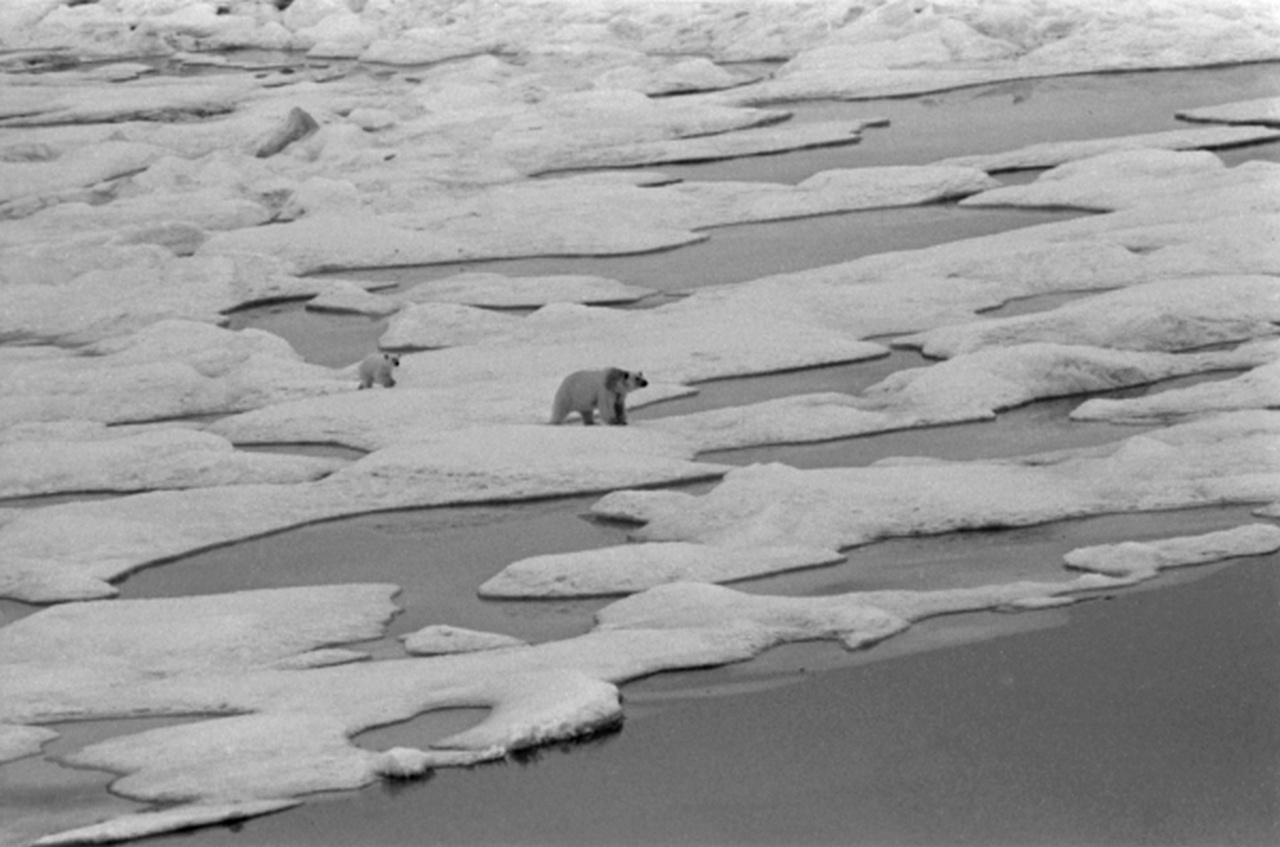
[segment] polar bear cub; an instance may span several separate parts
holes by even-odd
[[[375,382],[387,388],[391,388],[397,384],[391,372],[401,363],[399,357],[388,353],[370,355],[360,362],[358,372],[360,382],[359,389],[371,388]]]
[[[598,408],[606,423],[617,425],[627,425],[625,395],[634,390],[646,387],[648,383],[641,372],[630,372],[614,367],[601,370],[575,372],[565,378],[555,395],[551,424],[561,424],[571,412],[578,412],[585,426],[595,424],[594,413]]]

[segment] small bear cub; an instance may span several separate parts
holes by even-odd
[[[400,365],[400,357],[387,353],[370,355],[360,362],[358,372],[360,382],[359,389],[371,388],[375,382],[387,388],[395,386],[396,382],[392,374],[393,370]]]
[[[614,367],[601,370],[575,372],[566,377],[556,393],[550,423],[557,425],[562,423],[571,412],[578,412],[585,426],[595,424],[594,413],[598,408],[606,423],[614,425],[627,425],[625,395],[631,391],[646,387],[649,383],[640,372],[630,372]]]

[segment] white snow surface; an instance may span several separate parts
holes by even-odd
[[[866,647],[934,615],[998,607],[1037,608],[1068,603],[1081,591],[1110,589],[1151,578],[1158,570],[1280,550],[1280,528],[1260,524],[1207,536],[1081,552],[1067,557],[1072,568],[1102,570],[1055,582],[1026,582],[939,591],[876,591],[817,597],[761,596],[698,583],[673,583],[631,596],[599,611],[597,628],[577,638],[448,656],[361,662],[298,664],[321,644],[368,636],[388,619],[390,586],[352,585],[246,592],[201,597],[68,604],[36,613],[0,631],[6,699],[0,706],[0,720],[34,723],[100,714],[214,713],[211,717],[98,742],[68,757],[72,764],[119,772],[112,790],[134,799],[170,804],[163,812],[133,813],[86,830],[50,836],[48,843],[69,843],[86,835],[112,840],[275,810],[307,792],[356,788],[385,775],[410,776],[437,767],[473,764],[528,746],[574,737],[620,720],[619,683],[659,671],[739,662],[780,643],[831,638],[850,648]],[[432,710],[467,706],[491,708],[478,725],[420,749],[366,750],[350,742],[357,732]]]
[[[957,462],[921,459],[885,460],[864,468],[800,470],[777,464],[751,466],[730,471],[716,488],[702,497],[674,491],[631,491],[608,494],[592,508],[597,515],[643,523],[634,536],[645,541],[684,541],[738,549],[804,545],[834,551],[896,536],[940,533],[994,526],[1022,526],[1105,512],[1167,509],[1232,502],[1266,502],[1280,483],[1275,446],[1280,416],[1272,412],[1241,412],[1176,426],[1095,448],[1008,460]]]
[[[230,442],[216,435],[179,428],[149,429],[133,432],[89,426],[71,433],[54,425],[43,432],[38,428],[29,429],[22,437],[0,443],[0,498],[96,491],[128,491],[260,483],[293,483],[319,479],[346,464],[340,460],[236,451]]]
[[[1070,414],[1077,420],[1102,420],[1118,423],[1146,424],[1171,421],[1194,416],[1239,410],[1280,408],[1280,362],[1271,362],[1254,368],[1232,379],[1205,383],[1155,393],[1145,397],[1121,399],[1093,398],[1083,403]]]
[[[864,648],[936,613],[1059,605],[1184,566],[1280,549],[1274,525],[1073,552],[1065,562],[1085,574],[1060,581],[803,598],[750,595],[712,584],[840,561],[848,548],[885,538],[1198,505],[1279,503],[1274,277],[1280,273],[1280,170],[1265,161],[1229,168],[1205,149],[1274,137],[1276,99],[1185,110],[1187,121],[1249,125],[1065,142],[920,166],[828,171],[797,184],[680,182],[653,171],[577,173],[855,143],[878,118],[793,122],[787,100],[895,95],[1050,74],[1280,59],[1280,8],[1271,0],[952,0],[717,0],[697,4],[618,0],[483,3],[383,2],[208,0],[11,0],[0,10],[0,496],[142,490],[110,499],[0,509],[0,597],[54,605],[0,628],[0,760],[36,754],[58,720],[137,715],[210,716],[94,744],[69,761],[121,774],[113,791],[164,806],[40,840],[48,844],[124,840],[284,809],[306,795],[481,761],[615,724],[623,714],[618,684],[663,670],[740,662],[785,641],[825,638]],[[495,598],[631,594],[602,610],[592,632],[539,645],[436,625],[404,639],[407,652],[465,651],[380,661],[342,645],[383,635],[395,585],[341,585],[152,600],[110,600],[122,575],[196,551],[320,520],[372,511],[586,494],[605,493],[593,512],[638,523],[635,544],[517,561],[479,589]],[[456,277],[382,295],[370,283],[301,276],[312,270],[551,255],[602,255],[666,249],[707,239],[709,227],[964,198],[965,206],[1073,207],[1100,215],[712,288],[646,310],[601,309],[650,292],[600,279]],[[1251,369],[1237,377],[1123,400],[1091,398],[1075,417],[1168,426],[1100,447],[988,461],[887,460],[865,468],[802,471],[775,464],[736,468],[699,460],[698,453],[988,419],[1014,405],[1226,369]],[[653,384],[630,399],[633,408],[693,392],[701,381],[881,357],[885,335],[947,360],[895,374],[863,392],[801,395],[612,427],[546,426],[554,388],[568,371],[611,365],[644,371]],[[224,330],[232,310],[266,301],[309,298],[313,309],[402,316],[387,343],[426,350],[404,356],[395,390],[357,392],[350,370],[316,367],[268,332]],[[420,749],[364,750],[350,740],[363,730],[458,706],[491,710],[475,727]],[[357,461],[240,452],[243,442],[325,442],[372,451]],[[206,52],[234,46],[306,51],[311,60],[235,70],[241,59]],[[319,128],[268,157],[254,155],[296,107]],[[1079,299],[1023,318],[983,315],[1013,300],[1071,293]],[[998,188],[986,171],[1052,166],[1031,184]],[[704,495],[648,487],[724,477]],[[774,74],[710,61],[781,59]],[[180,77],[151,72],[164,59],[208,71]],[[62,68],[66,58],[129,58],[128,63]],[[169,419],[229,415],[207,425]],[[474,308],[537,308],[529,316]]]

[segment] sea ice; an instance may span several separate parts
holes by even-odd
[[[44,744],[58,737],[58,732],[40,727],[6,723],[0,725],[0,764],[39,753]]]
[[[1280,165],[1264,161],[1252,161],[1228,169],[1220,158],[1206,151],[1131,150],[1105,154],[1068,163],[1049,170],[1031,184],[996,188],[962,200],[961,204],[967,206],[1065,207],[1104,211],[1109,211],[1143,205],[1190,203],[1212,204],[1226,202],[1237,210],[1246,209],[1253,213],[1280,211]]]
[[[895,338],[895,344],[916,347],[930,357],[950,357],[994,346],[1008,346],[1038,342],[1106,347],[1117,350],[1175,351],[1188,350],[1273,335],[1280,320],[1280,281],[1273,276],[1191,276],[1137,285],[1072,301],[1055,309],[1015,317],[990,319],[936,328],[917,335]]]
[[[483,632],[445,625],[433,625],[400,637],[407,652],[414,655],[427,656],[463,653],[523,646],[529,646],[523,640],[497,633]]]
[[[598,502],[591,511],[605,517],[645,523],[635,534],[646,543],[517,560],[480,587],[481,595],[498,597],[583,596],[626,593],[676,581],[730,581],[830,563],[841,558],[840,550],[891,537],[1032,524],[1091,514],[1268,499],[1267,486],[1275,486],[1275,457],[1258,425],[1270,430],[1277,422],[1265,417],[1225,418],[1198,426],[1135,437],[1117,446],[1012,460],[957,463],[887,460],[867,468],[803,471],[780,465],[758,465],[731,471],[717,488],[700,498],[681,492],[614,492]],[[1213,468],[1213,455],[1234,455],[1230,463]],[[1176,463],[1186,456],[1186,466],[1161,469],[1160,462]],[[1239,455],[1232,437],[1239,432]]]
[[[62,493],[109,491],[121,492],[236,484],[303,482],[323,477],[346,463],[340,460],[236,451],[228,441],[216,435],[177,428],[122,431],[101,427],[79,431],[71,439],[54,427],[50,431],[30,430],[22,437],[0,441],[0,497],[21,497]]]
[[[393,316],[378,343],[382,349],[396,350],[427,349],[479,344],[487,340],[509,336],[523,319],[519,316],[458,304],[429,302],[407,305]]]
[[[724,466],[692,460],[693,449],[677,437],[635,427],[554,427],[541,424],[517,426],[476,426],[444,432],[424,431],[411,440],[377,451],[316,482],[287,485],[234,485],[172,491],[156,491],[93,502],[74,502],[23,511],[0,525],[0,595],[34,603],[113,596],[117,591],[109,582],[146,564],[312,522],[385,510],[468,503],[523,500],[714,478],[728,470]]]
[[[112,789],[125,797],[166,804],[164,811],[129,814],[84,830],[50,836],[47,843],[68,843],[79,837],[134,837],[221,820],[217,808],[234,817],[273,811],[309,792],[357,788],[384,776],[411,776],[436,768],[496,759],[521,748],[575,737],[618,722],[623,714],[618,684],[659,671],[711,666],[745,660],[781,643],[831,638],[854,650],[874,644],[932,616],[995,608],[1035,609],[1072,602],[1079,593],[1122,586],[1153,576],[1157,570],[1280,550],[1280,528],[1261,524],[1205,536],[1069,554],[1070,566],[1091,571],[1071,580],[1014,583],[936,591],[875,591],[816,597],[760,596],[700,583],[672,583],[628,597],[599,611],[595,629],[576,638],[454,655],[289,669],[288,661],[325,643],[371,636],[389,618],[391,585],[349,585],[248,592],[200,597],[70,604],[38,612],[0,631],[7,698],[0,706],[0,720],[33,725],[69,716],[146,713],[210,714],[205,718],[99,742],[67,756],[69,763],[120,773]],[[490,708],[478,725],[419,749],[365,750],[350,741],[361,730],[405,720],[420,712],[457,707]]]
[[[1148,424],[1169,422],[1196,415],[1251,409],[1274,409],[1280,407],[1280,362],[1272,362],[1257,367],[1229,380],[1202,383],[1184,388],[1172,389],[1142,397],[1121,399],[1095,398],[1088,400],[1072,411],[1071,417],[1076,420],[1102,420],[1114,423]]]
[[[997,461],[948,462],[924,459],[885,460],[865,468],[799,470],[774,463],[731,470],[719,485],[701,498],[681,492],[621,491],[604,496],[591,510],[599,516],[643,523],[634,535],[646,541],[689,541],[734,548],[801,546],[838,550],[894,536],[939,533],[994,526],[1022,526],[1104,512],[1145,511],[1215,504],[1270,501],[1280,483],[1274,446],[1280,416],[1273,412],[1241,412],[1176,426],[1091,449]]]
[[[1194,537],[1167,538],[1149,542],[1131,542],[1075,549],[1064,557],[1067,566],[1079,570],[1138,581],[1152,578],[1162,569],[1199,565],[1234,557],[1270,554],[1280,549],[1280,527],[1270,524],[1255,524]]]
[[[654,289],[622,283],[608,278],[585,275],[511,276],[495,273],[470,272],[418,283],[404,289],[398,296],[405,301],[417,303],[431,302],[454,303],[482,307],[511,309],[540,307],[552,303],[565,302],[589,305],[614,305],[634,302],[654,294]]]
[[[588,175],[545,181],[516,183],[455,195],[452,202],[391,214],[374,214],[367,210],[309,214],[293,222],[212,234],[197,253],[204,256],[243,252],[276,256],[289,261],[296,274],[347,268],[439,263],[472,259],[549,255],[598,255],[653,251],[693,243],[706,237],[699,233],[709,227],[885,207],[913,205],[966,196],[992,187],[996,182],[976,168],[904,167],[842,169],[818,174],[794,186],[764,183],[709,182],[646,186],[643,175],[632,181]]]
[[[65,845],[115,843],[209,825],[235,822],[295,807],[303,801],[296,799],[265,799],[260,800],[220,803],[192,803],[176,807],[120,816],[103,822],[42,837],[33,842],[34,847],[61,847]]]
[[[1208,123],[1251,124],[1270,126],[1280,126],[1280,97],[1272,97],[1178,111],[1177,116],[1183,120]]]
[[[1042,143],[1002,153],[960,156],[938,161],[933,164],[977,168],[988,173],[1028,169],[1051,168],[1073,161],[1126,150],[1154,149],[1175,150],[1208,150],[1271,142],[1280,139],[1280,132],[1254,126],[1183,129],[1119,137]]]
[[[7,363],[0,385],[7,399],[0,413],[0,424],[78,419],[111,423],[147,421],[256,408],[277,401],[344,390],[348,384],[334,370],[305,363],[282,338],[260,330],[233,332],[195,321],[160,320],[133,334],[96,343],[71,356],[55,350],[42,357],[30,357]]]

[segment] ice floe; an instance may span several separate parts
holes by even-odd
[[[557,302],[579,303],[585,305],[611,305],[635,302],[653,294],[655,290],[601,277],[585,275],[562,275],[517,277],[494,273],[479,273],[471,272],[415,284],[401,291],[398,297],[413,303],[436,302],[505,309],[534,308]]]
[[[943,533],[978,528],[1020,526],[1108,512],[1143,511],[1219,503],[1268,501],[1276,484],[1275,413],[1257,412],[1217,418],[1136,437],[1102,448],[1002,461],[945,462],[926,460],[886,460],[866,468],[803,471],[781,465],[757,465],[730,471],[716,488],[702,497],[674,491],[610,493],[591,508],[597,516],[643,523],[633,534],[647,543],[522,560],[509,566],[480,589],[490,596],[561,596],[624,593],[678,580],[724,581],[830,563],[842,550],[890,537]]]
[[[197,322],[162,319],[133,334],[104,340],[73,354],[59,348],[34,348],[34,353],[7,362],[0,383],[7,398],[0,414],[3,425],[71,419],[114,423],[148,421],[249,409],[288,399],[340,391],[350,386],[336,371],[305,363],[282,338],[260,330],[234,332]]]
[[[542,425],[478,426],[443,432],[422,432],[417,438],[375,452],[318,481],[288,485],[248,484],[141,493],[102,501],[68,503],[24,511],[0,526],[0,595],[37,603],[115,595],[110,581],[150,563],[316,521],[385,510],[482,502],[505,502],[719,477],[727,467],[692,460],[693,450],[683,439],[635,427],[555,427]]]
[[[927,356],[950,357],[994,346],[1008,346],[1036,342],[1087,345],[1123,350],[1177,351],[1244,341],[1273,334],[1280,323],[1280,281],[1273,276],[1192,276],[1137,285],[1076,300],[1048,311],[1008,318],[996,318],[934,329],[924,333],[895,339],[895,343],[920,348]]]
[[[1210,205],[1228,200],[1239,211],[1276,211],[1280,165],[1263,161],[1248,162],[1228,169],[1221,159],[1208,151],[1178,152],[1155,150],[1133,150],[1105,154],[1065,164],[1048,171],[1032,184],[999,188],[962,200],[962,205],[977,206],[1068,207],[1104,211],[1147,205],[1174,203],[1180,198]],[[1257,198],[1257,203],[1246,207],[1241,200]]]
[[[779,644],[829,638],[853,649],[869,646],[934,615],[994,608],[1032,609],[1072,602],[1082,592],[1120,587],[1153,576],[1158,570],[1280,550],[1280,528],[1245,526],[1207,536],[1079,551],[1066,557],[1069,565],[1089,572],[1073,579],[934,591],[871,591],[819,597],[760,596],[704,584],[683,582],[656,587],[601,609],[595,629],[577,638],[454,655],[289,669],[288,659],[341,639],[366,637],[389,617],[389,586],[355,585],[248,592],[203,597],[73,604],[38,612],[0,632],[6,662],[0,666],[7,692],[0,719],[34,725],[74,714],[205,713],[204,718],[96,743],[66,757],[71,764],[116,772],[113,791],[136,800],[165,804],[163,811],[128,814],[91,828],[49,836],[47,843],[69,843],[86,836],[133,837],[230,818],[272,811],[308,792],[360,787],[384,776],[407,777],[435,768],[492,760],[528,746],[572,738],[618,722],[623,716],[618,684],[662,670],[701,667],[745,660]],[[350,740],[360,731],[432,710],[469,706],[491,709],[476,726],[417,749],[367,750]]]
[[[1001,80],[1072,73],[1189,66],[1276,58],[1275,40],[1280,28],[1275,9],[1262,0],[1233,4],[1229,10],[1210,2],[1182,3],[1174,16],[1159,2],[1136,2],[1120,7],[1092,2],[1034,5],[970,1],[945,4],[898,0],[869,7],[792,57],[771,79],[741,91],[750,99],[768,100],[837,97],[881,97],[940,90]]]
[[[1119,137],[1043,143],[1003,153],[954,157],[939,161],[934,164],[978,168],[989,173],[1006,171],[1055,167],[1073,161],[1125,150],[1152,149],[1176,150],[1217,149],[1275,141],[1280,138],[1280,132],[1260,127],[1245,126],[1201,129],[1184,129]]]
[[[58,737],[58,732],[40,727],[6,723],[0,725],[0,763],[38,754],[44,744]]]
[[[1182,110],[1177,113],[1179,118],[1190,121],[1213,123],[1240,124],[1254,124],[1268,126],[1280,126],[1280,98],[1271,97],[1240,102]]]
[[[1078,420],[1103,420],[1115,423],[1146,424],[1171,421],[1192,416],[1249,409],[1274,409],[1280,406],[1280,362],[1272,362],[1257,367],[1231,379],[1172,389],[1143,397],[1122,399],[1096,398],[1088,400],[1072,411],[1071,418]]]
[[[699,231],[716,226],[930,202],[973,194],[997,184],[981,171],[965,168],[904,166],[837,170],[818,174],[794,186],[764,183],[692,182],[653,186],[643,174],[631,180],[591,175],[505,185],[455,195],[450,202],[397,213],[375,214],[365,210],[340,214],[321,211],[288,223],[212,234],[197,252],[203,257],[237,252],[273,255],[289,261],[294,273],[539,255],[603,255],[652,251],[693,243],[706,237]],[[606,208],[614,211],[606,217],[598,212]]]
[[[709,584],[838,562],[847,548],[889,537],[1030,524],[1090,514],[1280,500],[1273,344],[1195,350],[1274,334],[1277,168],[1262,161],[1232,168],[1199,149],[1274,138],[1256,125],[1071,142],[927,166],[826,171],[798,184],[683,182],[641,170],[526,179],[550,171],[643,166],[854,142],[876,118],[794,121],[780,100],[894,94],[1045,74],[1280,59],[1280,19],[1271,0],[1141,2],[954,3],[752,0],[674,6],[635,1],[480,4],[462,15],[439,4],[296,0],[291,4],[137,0],[77,4],[14,0],[0,17],[0,336],[31,344],[0,349],[0,496],[143,488],[143,494],[0,511],[0,595],[32,603],[88,600],[34,612],[0,629],[0,760],[37,753],[58,720],[168,714],[183,722],[94,744],[67,760],[119,774],[114,791],[160,807],[43,839],[42,844],[119,840],[271,812],[309,795],[486,759],[615,725],[623,716],[618,684],[659,671],[740,662],[785,641],[825,638],[866,647],[931,615],[990,608],[1035,609],[1153,577],[1159,569],[1277,550],[1275,526],[1074,552],[1065,561],[1084,576],[955,590],[764,598]],[[637,523],[635,544],[517,561],[479,588],[493,598],[632,594],[603,610],[590,633],[539,645],[435,624],[403,639],[412,658],[376,661],[347,644],[384,635],[395,587],[351,585],[108,603],[122,575],[197,551],[312,522],[373,511],[576,495],[608,492],[592,512]],[[693,244],[716,226],[964,198],[966,206],[1061,206],[1105,214],[714,288],[643,311],[588,308],[650,293],[602,279],[454,277],[380,295],[372,283],[298,276],[316,270],[522,256],[620,254]],[[1077,419],[1185,423],[1096,448],[981,462],[892,459],[861,469],[804,471],[773,465],[734,469],[698,459],[698,453],[989,418],[1020,403],[1241,367],[1235,379],[1079,406]],[[811,394],[595,429],[544,425],[555,386],[567,371],[613,364],[643,370],[653,381],[634,406],[689,393],[701,381],[884,356],[888,337],[949,358],[858,392]],[[220,330],[231,310],[262,301],[311,298],[308,308],[401,316],[383,344],[413,348],[395,391],[357,392],[349,371],[315,367],[266,332]],[[435,709],[488,708],[475,727],[418,748],[363,749],[358,733]],[[193,50],[253,46],[386,63],[383,67],[288,58],[240,73]],[[373,452],[354,462],[239,452],[231,444],[330,442]],[[1183,111],[1186,120],[1274,125],[1274,100]],[[1019,319],[981,314],[1020,297],[1107,291]],[[253,156],[292,112],[315,121],[266,158]],[[1049,166],[1033,185],[998,188],[985,171]],[[116,426],[120,423],[231,414],[211,425]],[[778,72],[715,65],[706,59],[782,59]],[[706,494],[638,489],[725,477]],[[219,71],[175,76],[150,69],[205,61]],[[84,56],[146,58],[97,68],[74,67]],[[473,308],[537,308],[528,316]]]
[[[426,656],[473,652],[522,646],[527,646],[527,642],[516,638],[495,633],[483,632],[445,625],[433,625],[401,637],[405,647],[410,654]]]
[[[341,467],[345,462],[329,459],[235,451],[231,443],[216,435],[177,428],[149,429],[133,432],[91,425],[71,429],[55,426],[0,431],[0,497],[20,497],[61,493],[112,491],[118,492],[253,483],[292,483],[317,479]]]
[[[614,492],[592,507],[599,516],[643,523],[633,534],[643,541],[701,543],[751,554],[770,547],[805,547],[832,552],[893,536],[931,534],[995,526],[1020,526],[1106,512],[1144,511],[1233,502],[1267,502],[1275,496],[1275,414],[1266,412],[1241,412],[1157,431],[1100,448],[1012,460],[961,462],[925,460],[886,460],[866,468],[801,470],[779,465],[759,465],[730,471],[715,489],[700,497],[678,492]]]
[[[288,809],[301,804],[301,800],[268,799],[242,802],[188,804],[178,807],[120,816],[101,823],[78,828],[39,838],[33,843],[42,847],[57,847],[61,845],[112,843],[136,839],[214,824],[231,823]]]

